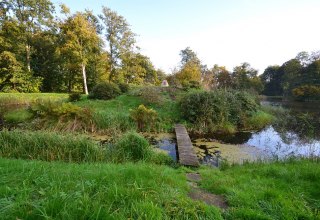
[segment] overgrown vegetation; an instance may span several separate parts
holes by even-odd
[[[151,158],[151,156],[153,152],[150,145],[147,140],[138,134],[133,132],[130,132],[123,135],[123,136],[118,139],[114,146],[111,146],[111,153],[112,151],[116,161],[116,162],[131,161],[135,162],[140,161],[146,161]]]
[[[154,130],[157,120],[158,115],[156,111],[155,110],[146,108],[144,105],[139,105],[139,107],[135,109],[130,110],[130,116],[136,123],[139,131],[141,131]]]
[[[192,91],[183,97],[180,102],[180,108],[183,116],[188,122],[192,123],[194,128],[199,132],[211,132],[215,131],[222,132],[227,132],[231,133],[238,130],[254,129],[258,129],[262,128],[272,121],[272,116],[260,110],[259,104],[256,102],[255,97],[248,93],[230,90],[216,90],[211,92],[199,91]]]
[[[82,136],[66,135],[61,135],[50,132],[38,132],[16,131],[5,131],[0,131],[0,156],[7,158],[15,158],[31,160],[57,161],[76,162],[78,163],[82,162],[92,162],[105,161],[106,157],[105,151],[95,143]]]

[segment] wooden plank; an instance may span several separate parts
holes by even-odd
[[[191,166],[198,167],[199,165],[199,161],[195,152],[191,141],[186,129],[183,125],[179,124],[178,123],[175,127],[175,131],[176,133],[178,150],[179,160],[180,164],[187,166]]]

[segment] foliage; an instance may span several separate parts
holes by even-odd
[[[320,86],[312,85],[305,85],[298,87],[292,90],[292,93],[295,98],[299,100],[319,100],[320,98]]]
[[[201,63],[199,58],[198,58],[196,53],[189,47],[185,48],[185,49],[180,51],[181,61],[182,62],[180,62],[182,66],[186,65],[188,63],[193,63],[199,66],[200,66],[200,62]]]
[[[146,105],[154,104],[159,105],[163,104],[164,100],[159,87],[148,86],[140,88],[138,92],[141,98]]]
[[[233,81],[233,88],[239,90],[253,91],[259,94],[263,91],[263,85],[260,78],[258,76],[257,77],[258,71],[252,68],[249,63],[243,63],[239,66],[236,66],[233,71],[232,75]]]
[[[299,100],[306,100],[310,98],[314,99],[312,94],[307,94],[310,92],[312,93],[317,91],[311,91],[315,87],[320,86],[320,59],[319,52],[315,52],[310,55],[306,52],[300,52],[295,58],[290,60],[286,62],[281,66],[271,66],[267,68],[261,78],[265,86],[264,95],[283,95],[287,97],[293,97]],[[304,95],[304,89],[306,93],[304,97]],[[309,89],[312,89],[308,92]]]
[[[34,77],[29,73],[23,70],[20,62],[16,60],[16,58],[14,54],[10,52],[5,51],[0,54],[0,91],[5,92],[38,92],[41,84],[41,78]]]
[[[260,77],[264,85],[264,89],[263,93],[264,95],[273,96],[283,95],[283,90],[282,86],[283,82],[283,72],[279,71],[280,67],[281,66],[270,66],[266,68],[264,72]]]
[[[116,84],[108,82],[103,82],[105,83],[100,83],[95,86],[89,96],[89,98],[93,99],[97,99],[106,100],[112,99],[120,95],[121,93],[120,89],[119,88]]]
[[[11,131],[2,131],[0,134],[0,157],[13,158],[28,159],[51,161],[79,162],[93,162],[105,160],[105,154],[103,150],[93,142],[84,137],[71,135],[65,135],[63,136],[55,133],[41,132],[12,131]]]
[[[145,138],[134,132],[129,132],[124,134],[117,140],[113,150],[115,151],[113,160],[115,158],[117,162],[130,161],[136,162],[142,160],[148,160],[151,156],[153,152],[151,147],[147,140]]]
[[[151,108],[149,109],[147,108],[143,105],[139,105],[139,107],[130,111],[130,115],[131,117],[136,123],[139,131],[143,131],[150,130],[154,129],[158,116],[157,112]]]
[[[68,100],[71,102],[75,102],[80,100],[81,98],[81,94],[79,93],[70,93],[69,96]]]
[[[82,72],[83,82],[83,89],[87,95],[88,93],[86,67],[90,56],[95,53],[99,52],[99,47],[100,41],[99,37],[97,33],[96,26],[86,18],[86,14],[80,13],[79,12],[74,15],[69,17],[65,22],[61,24],[61,32],[62,43],[60,47],[61,53],[67,62],[65,65],[68,70],[71,71],[78,68],[78,72]]]
[[[200,171],[203,179],[201,183],[202,187],[215,194],[224,194],[228,199],[228,203],[230,207],[224,214],[224,219],[318,219],[319,217],[320,196],[319,191],[320,177],[319,160],[306,160],[292,159],[292,160],[280,162],[260,163],[248,164],[232,166],[224,170],[210,169],[204,169]]]
[[[200,82],[201,76],[201,69],[199,65],[193,62],[189,62],[185,64],[180,71],[176,73],[176,77],[180,84],[185,87],[186,86],[188,86],[192,81],[195,82]]]
[[[118,83],[118,86],[122,94],[123,93],[127,93],[128,92],[130,87],[129,86],[127,83]]]
[[[102,21],[105,28],[105,36],[107,41],[109,45],[110,56],[109,60],[110,72],[109,80],[117,81],[121,81],[122,76],[118,74],[117,70],[120,66],[121,63],[127,63],[129,54],[132,54],[135,42],[135,34],[131,30],[129,25],[125,18],[119,15],[114,11],[104,6],[102,10],[103,14],[99,16]]]
[[[187,94],[180,100],[180,107],[183,118],[194,125],[194,128],[197,128],[199,132],[220,131],[230,131],[240,129],[247,129],[251,127],[249,118],[253,116],[258,111],[259,107],[255,100],[255,97],[245,92],[220,90],[215,90],[211,92],[199,91],[194,91]]]

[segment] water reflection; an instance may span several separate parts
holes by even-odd
[[[264,150],[269,154],[274,157],[281,158],[292,156],[300,156],[307,157],[316,156],[320,156],[320,141],[314,140],[305,140],[301,139],[298,135],[292,132],[288,132],[280,133],[275,130],[272,126],[270,126],[259,132],[252,134],[252,137],[245,143],[251,146],[254,146],[260,149]]]

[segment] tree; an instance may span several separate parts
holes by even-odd
[[[299,61],[302,66],[305,67],[309,65],[310,63],[310,56],[308,52],[304,51],[301,51],[303,52],[298,53],[295,59]]]
[[[32,43],[33,47],[33,53],[31,57],[31,64],[33,71],[33,75],[39,77],[43,78],[41,89],[41,91],[46,92],[51,92],[55,91],[56,92],[66,91],[66,87],[64,85],[63,65],[60,65],[64,62],[62,57],[57,53],[57,49],[59,44],[60,36],[56,32],[51,30],[40,32],[34,35]]]
[[[32,75],[28,72],[26,73],[23,71],[21,63],[16,60],[15,56],[11,52],[5,51],[0,54],[0,91],[7,92],[15,91],[16,92],[39,92],[39,88],[41,83],[41,79],[32,77]]]
[[[114,11],[107,7],[103,7],[102,15],[98,16],[102,19],[105,29],[105,33],[106,39],[109,45],[109,51],[110,57],[109,61],[110,71],[110,76],[109,80],[117,81],[124,76],[117,76],[117,71],[120,66],[125,62],[129,63],[132,62],[130,59],[131,54],[133,51],[135,43],[135,34],[131,30],[125,18],[119,15]]]
[[[253,90],[259,93],[263,91],[263,85],[260,79],[257,74],[258,74],[258,71],[254,69],[250,66],[250,64],[245,62],[240,65],[235,67],[234,70],[232,74],[233,81],[233,85],[235,89],[244,90]]]
[[[283,82],[283,72],[279,71],[280,70],[280,66],[274,65],[276,66],[270,66],[266,68],[264,72],[260,77],[264,85],[264,89],[263,94],[271,96],[282,96],[283,94],[283,90],[282,86]]]
[[[209,70],[206,71],[203,75],[202,84],[203,84],[205,88],[209,89],[220,88],[225,88],[223,89],[230,88],[232,85],[232,78],[230,72],[223,66],[218,66],[216,63],[213,68]]]
[[[303,71],[303,67],[299,60],[295,59],[291,59],[283,64],[279,70],[280,71],[282,71],[283,77],[283,85],[284,94],[285,96],[289,96],[291,95],[291,91],[300,84],[299,80],[301,76]]]
[[[186,49],[180,51],[181,61],[181,66],[183,66],[190,62],[191,62],[200,66],[201,64],[201,63],[198,57],[197,58],[197,54],[194,51],[189,48],[191,47],[189,47],[185,48]]]
[[[82,75],[83,81],[83,89],[86,95],[88,92],[86,66],[90,56],[100,45],[100,40],[98,34],[97,36],[96,28],[93,24],[89,22],[84,14],[77,12],[75,15],[69,16],[65,22],[61,24],[61,28],[62,42],[60,49],[61,53],[68,61],[67,68],[71,69],[71,73],[73,68],[81,68]],[[71,89],[69,86],[69,90]]]
[[[190,86],[188,85],[192,82],[198,82],[198,84],[201,80],[201,69],[199,65],[191,61],[190,63],[190,61],[184,65],[181,70],[176,73],[176,77],[179,82],[184,86]]]
[[[6,16],[10,16],[12,20],[16,20],[21,31],[20,31],[22,42],[18,42],[24,44],[25,48],[25,59],[26,69],[31,73],[31,56],[32,50],[31,46],[32,39],[36,33],[42,30],[51,23],[53,18],[52,14],[54,10],[54,7],[50,0],[7,0],[6,3],[7,7],[0,7],[2,8],[1,12],[6,14]]]
[[[174,81],[176,81],[183,86],[188,87],[192,84],[197,83],[195,84],[200,84],[201,80],[202,72],[202,68],[201,63],[197,56],[195,52],[193,51],[188,47],[185,49],[180,51],[181,60],[180,63],[180,70],[179,70],[174,73],[176,80],[171,79],[169,80],[173,81],[171,83],[178,83]]]

